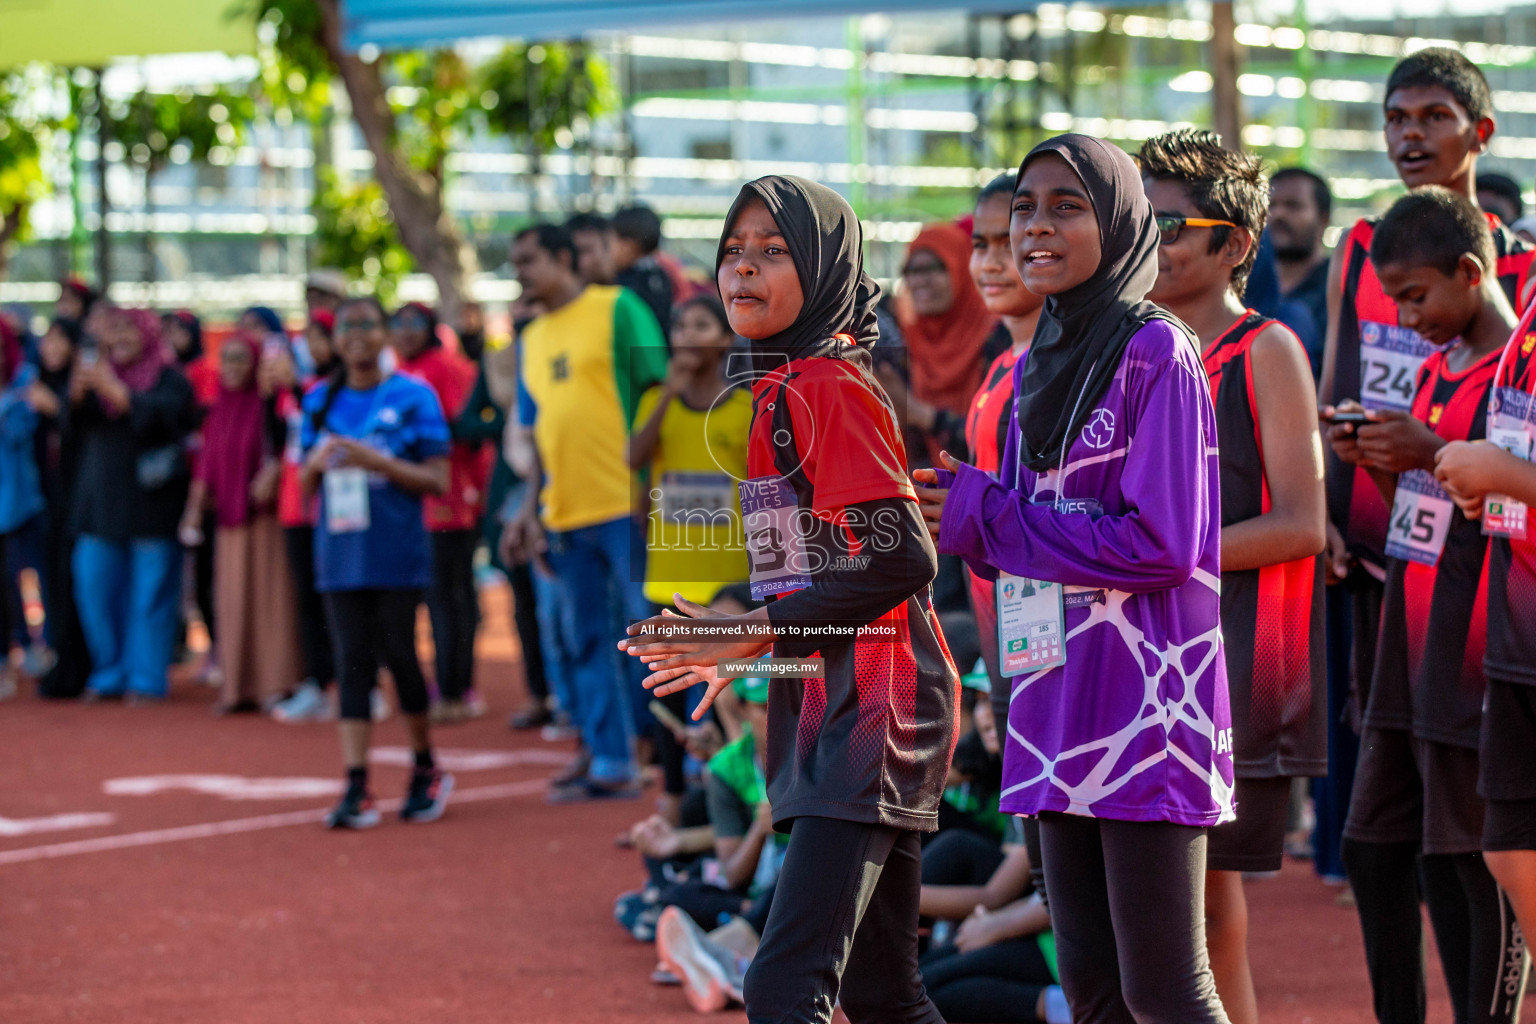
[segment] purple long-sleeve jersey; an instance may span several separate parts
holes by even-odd
[[[1063,469],[1037,474],[1021,464],[1016,410],[997,479],[967,465],[955,476],[942,521],[938,550],[960,555],[980,574],[994,579],[999,571],[1064,584],[1066,606],[1066,665],[1013,678],[1004,754],[1003,812],[1029,814],[1052,811],[1115,819],[1208,826],[1232,819],[1233,765],[1228,691],[1220,628],[1219,484],[1216,430],[1209,386],[1193,342],[1173,323],[1152,319],[1132,337],[1110,387],[1067,452]],[[1014,370],[1016,394],[1023,359]]]

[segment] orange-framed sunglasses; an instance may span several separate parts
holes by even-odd
[[[1237,228],[1236,224],[1226,220],[1203,218],[1188,218],[1181,214],[1157,214],[1155,219],[1160,235],[1160,244],[1165,245],[1174,244],[1178,239],[1184,227],[1202,227],[1206,228],[1223,227]]]

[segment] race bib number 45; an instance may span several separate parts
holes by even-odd
[[[1426,359],[1436,348],[1411,329],[1365,320],[1361,325],[1361,351],[1360,355],[1361,385],[1360,403],[1367,409],[1390,409],[1408,411],[1412,406],[1419,370]]]
[[[1454,503],[1429,472],[1413,470],[1399,476],[1391,517],[1386,548],[1387,556],[1414,561],[1431,567],[1437,563],[1446,543],[1454,510]]]

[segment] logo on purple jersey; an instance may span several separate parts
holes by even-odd
[[[1112,442],[1115,429],[1115,418],[1112,412],[1102,407],[1094,412],[1083,428],[1082,436],[1084,441],[1089,447],[1097,450],[1105,448]]]

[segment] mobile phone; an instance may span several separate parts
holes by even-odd
[[[1328,419],[1329,423],[1334,425],[1347,424],[1362,425],[1372,422],[1365,410],[1344,410],[1336,412]]]
[[[99,358],[99,345],[95,338],[88,336],[81,341],[79,356],[81,364],[88,367],[96,364]]]
[[[674,712],[658,699],[652,699],[648,706],[654,717],[671,732],[680,737],[685,736],[687,731],[687,725],[676,716]]]

